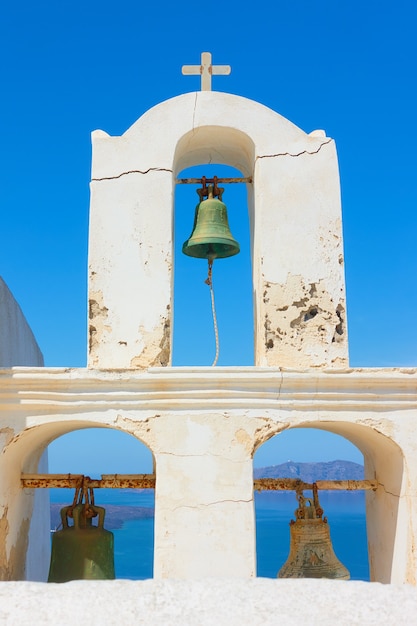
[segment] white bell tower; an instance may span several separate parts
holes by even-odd
[[[0,377],[0,580],[17,580],[31,577],[46,580],[49,537],[47,515],[36,495],[36,473],[42,472],[42,456],[50,441],[70,431],[96,426],[122,430],[140,439],[153,453],[155,495],[154,578],[248,578],[256,575],[253,454],[265,441],[289,428],[318,428],[342,435],[358,447],[364,455],[367,490],[367,524],[371,581],[415,584],[417,573],[417,437],[417,371],[397,368],[371,369],[349,368],[339,178],[335,144],[322,130],[307,134],[275,112],[254,101],[210,90],[212,74],[227,74],[229,66],[212,67],[209,53],[203,53],[201,66],[185,66],[184,72],[201,73],[203,90],[175,97],[150,109],[119,138],[98,130],[93,135],[89,254],[89,339],[87,368],[42,368],[37,352],[24,362],[6,362]],[[233,166],[247,178],[255,315],[255,364],[250,367],[171,367],[174,190],[178,173],[188,166],[213,162]]]
[[[347,335],[341,211],[338,167],[334,141],[321,131],[307,134],[273,111],[246,98],[210,91],[212,74],[230,72],[229,66],[211,66],[211,55],[203,53],[201,66],[184,66],[183,73],[202,73],[202,91],[173,98],[151,109],[121,137],[111,137],[101,131],[93,133],[89,261],[89,367],[142,368],[171,365],[173,218],[174,189],[177,175],[183,168],[202,163],[216,162],[236,167],[252,180],[248,187],[253,267],[253,289],[255,308],[255,365],[301,368],[342,368],[348,366]]]

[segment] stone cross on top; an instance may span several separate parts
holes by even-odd
[[[208,52],[203,52],[201,55],[201,66],[193,65],[186,65],[182,66],[182,75],[201,75],[201,91],[211,91],[211,83],[212,75],[229,75],[231,72],[231,67],[228,65],[224,65],[212,66],[212,55]]]

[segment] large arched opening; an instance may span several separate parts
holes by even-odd
[[[213,264],[212,285],[214,300],[214,314],[210,290],[206,282],[208,271],[208,260],[190,257],[182,252],[183,243],[191,236],[195,208],[199,201],[197,190],[202,185],[194,184],[178,184],[176,188],[175,207],[174,288],[173,365],[212,365],[216,354],[216,338],[214,324],[216,319],[218,334],[218,365],[254,365],[253,294],[250,233],[248,208],[247,185],[239,183],[218,183],[225,190],[222,200],[226,205],[231,234],[240,243],[240,251],[237,255],[222,259],[215,259]],[[223,164],[199,165],[182,170],[177,177],[181,179],[218,178],[242,178],[242,173],[235,168]]]

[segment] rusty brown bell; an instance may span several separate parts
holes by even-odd
[[[290,552],[287,560],[278,573],[278,578],[324,578],[346,580],[350,579],[350,574],[346,567],[340,562],[335,553],[331,542],[329,525],[326,518],[323,519],[323,511],[318,503],[317,488],[314,492],[314,499],[306,498],[302,495],[298,495],[299,506],[295,513],[296,520],[290,520]]]

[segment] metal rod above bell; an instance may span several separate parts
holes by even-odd
[[[290,552],[287,560],[278,573],[277,578],[324,578],[344,580],[350,580],[350,574],[346,567],[340,562],[335,553],[331,542],[329,525],[326,518],[323,519],[323,511],[319,504],[317,490],[313,488],[314,499],[305,498],[302,494],[298,494],[299,508],[295,511],[296,521],[290,520]]]
[[[240,251],[239,243],[233,238],[229,228],[226,205],[219,199],[214,197],[218,190],[217,186],[209,185],[207,191],[208,198],[200,202],[195,211],[194,223],[192,233],[182,246],[183,253],[192,257],[212,260],[216,258],[225,258],[238,254]],[[202,189],[196,190],[201,199],[205,190],[205,183]]]

